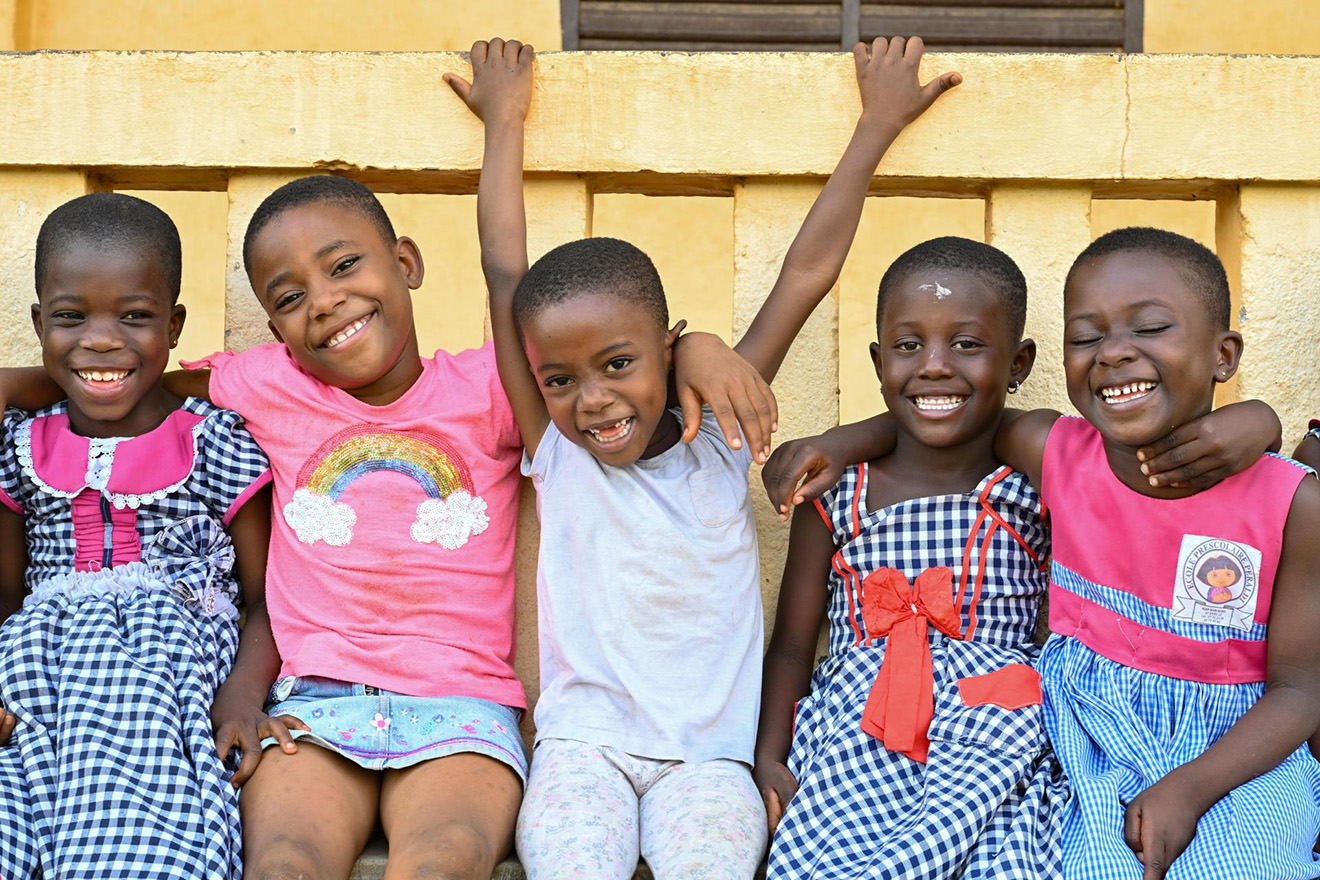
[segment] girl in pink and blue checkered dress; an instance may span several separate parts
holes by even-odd
[[[37,242],[35,319],[46,371],[69,400],[34,413],[6,411],[0,457],[0,697],[0,815],[0,877],[10,880],[97,878],[198,878],[238,880],[242,872],[237,790],[220,752],[240,727],[280,726],[262,714],[262,699],[278,666],[264,609],[264,571],[269,528],[268,462],[236,414],[195,398],[181,399],[164,391],[159,381],[184,322],[178,303],[180,248],[176,227],[162,211],[140,200],[117,194],[94,194],[69,202],[47,217]],[[248,616],[240,652],[240,582]],[[250,752],[244,776],[258,756]]]

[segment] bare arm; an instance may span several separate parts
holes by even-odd
[[[0,369],[0,410],[7,406],[30,411],[38,410],[65,399],[66,395],[62,388],[51,379],[43,367],[16,367]]]
[[[24,576],[27,563],[27,555],[23,517],[6,507],[0,506],[0,625],[20,608],[25,594]],[[7,745],[18,719],[0,703],[0,746]]]
[[[1308,433],[1296,448],[1292,456],[1296,460],[1320,472],[1320,442],[1315,435]]]
[[[218,690],[211,709],[217,749],[222,758],[234,747],[242,749],[242,760],[231,782],[236,788],[250,777],[261,758],[260,740],[264,736],[277,736],[287,753],[296,751],[287,727],[308,728],[294,719],[268,719],[263,710],[266,697],[280,667],[280,659],[274,641],[265,600],[265,576],[271,525],[271,488],[267,486],[251,497],[231,520],[229,530],[235,547],[237,574],[243,593],[246,616],[235,661],[228,677]]]
[[[176,396],[182,398],[194,397],[210,401],[209,388],[210,369],[199,369],[195,370],[175,370],[164,373],[162,377],[162,384],[165,389]]]
[[[897,442],[897,424],[891,415],[883,413],[864,421],[836,427],[820,435],[789,441],[774,451],[762,472],[762,481],[770,501],[782,520],[786,520],[792,508],[818,496],[836,484],[849,464],[879,458],[892,452]]]
[[[497,39],[472,45],[473,83],[447,73],[444,79],[485,126],[485,147],[478,193],[478,224],[483,270],[488,287],[492,330],[500,378],[513,410],[528,455],[532,457],[549,423],[548,411],[529,364],[513,318],[513,298],[518,285],[528,269],[523,179],[524,124],[531,100],[533,53],[531,45]]]
[[[785,765],[790,750],[797,702],[809,693],[817,640],[828,600],[828,577],[834,546],[830,532],[815,509],[800,508],[794,513],[788,555],[777,607],[774,628],[764,660],[762,702],[756,743],[754,777],[766,805],[772,835],[798,784]]]
[[[997,460],[1025,474],[1039,493],[1042,485],[1041,479],[1045,446],[1050,431],[1060,417],[1060,413],[1050,410],[1023,411],[1006,409],[1002,415],[994,444],[994,453]]]
[[[1320,641],[1314,637],[1320,626],[1320,543],[1313,540],[1320,526],[1320,481],[1307,477],[1295,494],[1285,530],[1283,549],[1275,579],[1269,623],[1266,692],[1228,731],[1200,756],[1177,768],[1136,797],[1127,807],[1124,832],[1126,840],[1145,864],[1145,880],[1160,879],[1193,838],[1199,818],[1230,791],[1275,767],[1313,735],[1320,724]]]
[[[767,382],[772,381],[792,342],[811,313],[836,282],[855,235],[868,187],[882,156],[902,130],[931,106],[939,96],[962,81],[958,73],[946,73],[922,87],[917,77],[923,46],[920,38],[886,40],[878,37],[869,48],[861,42],[853,50],[863,110],[850,142],[836,168],[811,209],[787,253],[780,274],[768,298],[735,350],[759,371]]]

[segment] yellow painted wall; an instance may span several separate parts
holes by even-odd
[[[1314,0],[1146,0],[1144,14],[1144,50],[1150,52],[1320,54],[1320,10]]]
[[[27,0],[11,0],[16,49],[110,49],[388,51],[466,50],[474,41],[495,35],[519,37],[546,51],[562,46],[558,0],[291,0]]]

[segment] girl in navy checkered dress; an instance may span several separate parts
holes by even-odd
[[[917,246],[896,260],[880,284],[878,340],[871,346],[886,403],[899,428],[895,452],[848,468],[838,485],[794,514],[789,555],[768,655],[755,772],[774,825],[768,875],[788,878],[1053,877],[1058,872],[1058,828],[1065,787],[1044,735],[1034,639],[1037,614],[1046,586],[1047,531],[1038,497],[1021,475],[998,465],[991,448],[1007,390],[1015,390],[1031,369],[1035,346],[1021,340],[1026,302],[1025,280],[1010,258],[987,244],[945,237]],[[829,654],[811,674],[817,631],[828,607]]]
[[[179,304],[179,238],[167,215],[142,201],[110,193],[75,199],[49,215],[38,238],[36,323],[47,374],[67,393],[68,401],[30,415],[12,409],[4,414],[0,469],[0,831],[0,877],[10,880],[97,878],[198,878],[238,880],[242,872],[237,797],[213,737],[212,704],[222,749],[237,727],[260,725],[262,699],[278,667],[262,602],[265,550],[269,532],[269,474],[265,458],[236,415],[196,399],[181,400],[162,390],[159,380],[184,321]],[[241,579],[249,617],[239,666],[238,590]]]

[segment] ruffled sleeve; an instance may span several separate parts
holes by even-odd
[[[27,436],[18,430],[20,425],[29,419],[28,413],[14,409],[9,409],[4,412],[3,423],[0,429],[3,433],[3,443],[0,449],[0,503],[19,515],[24,514],[25,483],[18,453],[17,445],[20,435]]]
[[[270,466],[266,456],[244,426],[242,417],[232,411],[210,407],[207,416],[197,427],[196,447],[197,457],[190,483],[193,490],[227,525],[246,502],[271,480]]]

